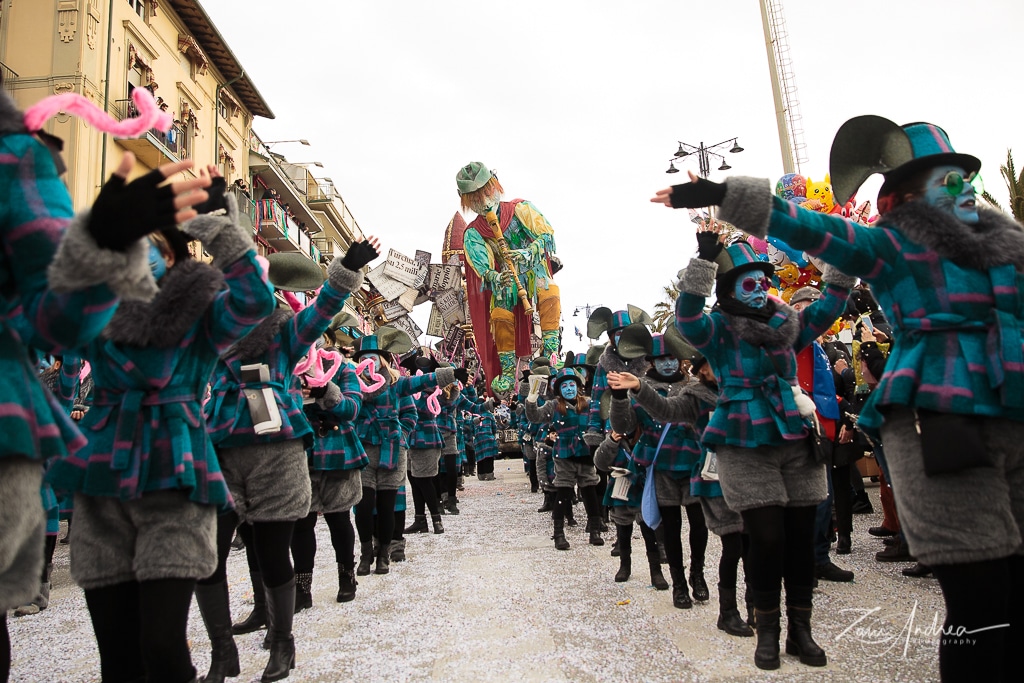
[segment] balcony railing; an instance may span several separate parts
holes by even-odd
[[[229,185],[227,191],[233,195],[236,199],[239,210],[240,216],[247,216],[254,231],[258,231],[258,224],[257,220],[258,216],[256,203],[251,198],[246,195],[235,185]]]
[[[5,90],[9,92],[13,92],[13,81],[18,78],[18,74],[16,73],[0,61],[0,85]]]
[[[154,128],[147,132],[147,136],[151,142],[159,145],[168,156],[176,160],[183,160],[191,157],[190,140],[187,129],[181,123],[174,123],[169,131],[165,133]],[[114,109],[116,117],[121,120],[138,116],[138,111],[133,101],[129,99],[123,99],[114,101]]]

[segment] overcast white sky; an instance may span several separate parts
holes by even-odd
[[[281,145],[274,148],[295,161],[320,160],[364,230],[410,256],[420,248],[439,258],[444,229],[459,205],[453,176],[467,162],[478,159],[497,171],[509,196],[532,200],[552,223],[564,269],[559,275],[568,349],[584,350],[572,337],[574,307],[589,304],[621,309],[629,302],[651,311],[665,286],[696,250],[686,211],[671,211],[647,202],[654,191],[687,177],[664,174],[678,141],[710,144],[737,137],[745,152],[727,155],[733,174],[779,178],[782,167],[758,0],[660,0],[623,2],[601,0],[431,1],[200,0],[278,117],[253,125],[264,140],[308,138],[313,146]],[[979,156],[988,190],[1005,203],[1006,189],[997,169],[1011,146],[1024,168],[1024,94],[1018,77],[1024,6],[1019,0],[861,0],[842,2],[783,0],[809,159],[802,172],[816,180],[826,173],[833,134],[846,119],[870,112],[902,123],[925,120],[945,127],[956,150]],[[858,198],[874,200],[879,182],[869,182]],[[423,304],[413,316],[425,328],[429,305]],[[723,181],[728,174],[712,171],[711,179]],[[696,171],[696,160],[678,164]]]

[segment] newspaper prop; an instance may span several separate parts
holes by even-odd
[[[387,322],[408,314],[409,310],[401,303],[401,299],[400,299],[382,304],[380,308],[380,314]]]
[[[422,287],[427,279],[431,256],[431,253],[420,250],[416,250],[414,261],[416,262],[418,268],[417,279],[413,287],[418,289]]]
[[[418,290],[409,287],[404,294],[396,301],[404,307],[407,312],[411,312],[414,308],[415,302],[418,297]]]
[[[390,249],[386,260],[384,264],[384,274],[390,278],[410,287],[417,287],[417,280],[419,272],[419,266],[415,260],[401,253],[394,249]]]
[[[468,318],[466,317],[461,293],[458,289],[450,289],[438,295],[435,300],[437,306],[445,323],[452,325],[458,325],[466,322]]]
[[[257,435],[280,432],[282,424],[282,418],[275,398],[272,389],[268,387],[259,388],[255,385],[268,383],[270,379],[269,366],[265,364],[252,364],[241,366],[241,384],[252,385],[252,388],[247,387],[244,391],[247,406],[254,425],[254,430]]]
[[[392,301],[403,295],[408,288],[407,285],[393,279],[384,273],[388,263],[385,262],[369,271],[367,277],[380,294],[388,301]]]
[[[391,326],[404,331],[414,340],[416,340],[423,334],[423,330],[418,326],[412,318],[407,315],[405,315],[387,323]]]
[[[445,337],[445,324],[438,308],[435,304],[431,306],[430,318],[429,316],[426,332],[427,336],[440,337]]]
[[[465,336],[465,331],[457,325],[453,325],[448,330],[445,336],[443,348],[443,355],[449,359],[453,358],[462,348]]]
[[[449,265],[431,264],[428,269],[427,284],[429,289],[440,292],[455,288],[461,283],[461,274],[460,267],[456,265]]]

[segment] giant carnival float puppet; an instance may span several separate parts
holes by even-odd
[[[561,267],[555,253],[554,229],[532,203],[521,199],[502,201],[503,189],[496,175],[481,162],[473,162],[460,169],[456,177],[462,207],[478,214],[463,233],[469,306],[482,367],[494,394],[507,395],[515,387],[517,358],[532,356],[531,337],[534,310],[539,316],[542,340],[541,356],[552,357],[559,349],[560,300],[559,291],[551,276]]]
[[[850,219],[804,210],[774,195],[767,180],[731,176],[723,185],[691,176],[691,182],[658,192],[651,201],[673,207],[719,206],[718,216],[757,237],[773,236],[867,282],[892,328],[892,346],[881,378],[861,412],[857,427],[882,442],[904,533],[917,560],[932,567],[946,600],[945,628],[971,631],[972,639],[945,638],[939,646],[939,663],[942,680],[1011,680],[1021,665],[1018,645],[1024,637],[1024,559],[1021,543],[1024,515],[1020,494],[1024,487],[1024,344],[1021,299],[1024,274],[1024,229],[1008,215],[976,202],[981,160],[955,151],[945,131],[930,123],[897,124],[879,116],[859,116],[842,124],[831,147],[830,168],[838,199],[844,204],[872,173],[885,177],[878,196],[879,219],[869,228]],[[757,617],[759,647],[762,623]]]

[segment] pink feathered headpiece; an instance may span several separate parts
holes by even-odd
[[[162,132],[170,130],[173,120],[170,115],[160,110],[150,92],[144,88],[135,88],[132,93],[132,98],[137,110],[137,116],[119,121],[112,117],[87,98],[77,93],[68,93],[47,97],[29,108],[24,115],[24,122],[28,131],[33,133],[41,131],[47,120],[61,112],[65,112],[76,115],[98,130],[123,138],[139,137],[154,128]]]

